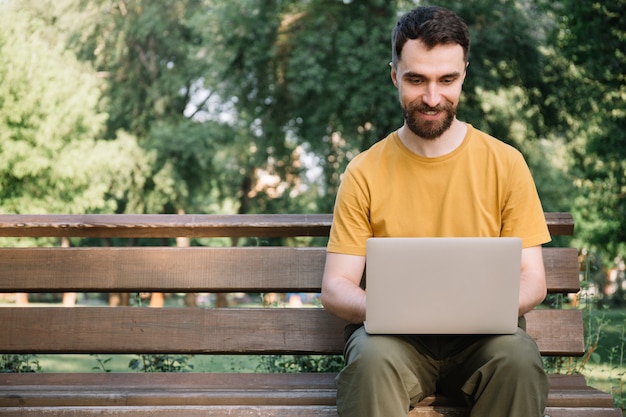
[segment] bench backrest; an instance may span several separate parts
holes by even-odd
[[[343,348],[342,329],[345,323],[319,308],[166,308],[106,307],[71,308],[31,306],[33,307],[0,307],[0,353],[217,353],[340,354]],[[0,292],[28,292],[49,293],[72,292],[245,292],[256,293],[319,292],[325,257],[325,247],[241,247],[92,247],[0,248]],[[303,215],[0,215],[0,237],[170,238],[231,237],[277,237],[328,236],[332,215]],[[582,317],[580,311],[537,309],[527,315],[528,331],[535,339],[544,355],[582,355],[584,351]],[[579,291],[579,283],[577,250],[573,248],[545,248],[544,253],[549,293],[575,293]],[[573,219],[568,213],[545,213],[552,236],[573,234]]]

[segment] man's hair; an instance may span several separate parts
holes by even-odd
[[[395,68],[401,58],[401,53],[404,46],[409,39],[418,39],[424,43],[427,48],[431,49],[438,45],[453,44],[459,44],[463,49],[465,62],[468,61],[470,42],[469,32],[466,24],[460,17],[450,10],[436,6],[424,6],[415,9],[402,16],[398,21],[392,33],[392,64]]]

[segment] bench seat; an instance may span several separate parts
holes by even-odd
[[[78,410],[87,407],[97,415],[152,416],[156,415],[181,416],[207,415],[214,416],[263,416],[336,417],[334,373],[276,373],[272,374],[254,373],[180,373],[174,374],[152,373],[96,373],[89,374],[6,374],[0,376],[2,395],[0,399],[0,415],[8,415],[21,407],[20,411],[31,411],[32,415],[73,416]],[[619,410],[606,411],[614,406],[611,395],[587,386],[584,377],[579,375],[551,375],[551,388],[546,413],[552,417],[569,416],[622,416]],[[409,416],[467,416],[467,410],[441,396],[432,396],[425,399]]]
[[[0,237],[128,238],[233,237],[232,247],[92,247],[0,248],[0,293],[124,292],[293,293],[320,291],[325,255],[325,247],[303,247],[294,237],[328,236],[332,215],[0,215]],[[297,354],[330,355],[342,354],[342,328],[346,323],[320,308],[179,308],[6,306],[0,308],[0,353],[31,354],[254,354]],[[0,416],[31,416],[223,417],[337,417],[334,373],[128,373],[0,374]],[[583,312],[575,309],[549,309],[544,306],[527,314],[527,328],[544,356],[582,356],[584,352]],[[589,386],[582,375],[552,375],[546,416],[611,417],[623,416],[609,394]],[[543,251],[550,294],[571,294],[580,291],[577,249],[550,247]],[[438,394],[423,400],[408,416],[412,417],[468,417],[467,409]],[[573,234],[573,220],[568,213],[545,213],[552,236]],[[292,246],[236,246],[244,238],[281,238]]]

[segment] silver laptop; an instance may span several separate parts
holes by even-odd
[[[521,259],[521,238],[370,238],[367,242],[366,273],[366,331],[371,334],[510,334],[515,332],[517,327],[518,305]]]

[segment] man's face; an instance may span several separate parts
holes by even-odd
[[[464,59],[463,48],[459,44],[439,45],[429,50],[420,40],[408,40],[402,50],[401,58],[391,72],[392,80],[398,89],[399,97],[407,127],[416,135],[424,139],[435,139],[441,136],[451,125],[455,117],[463,82],[465,78],[467,65]]]

